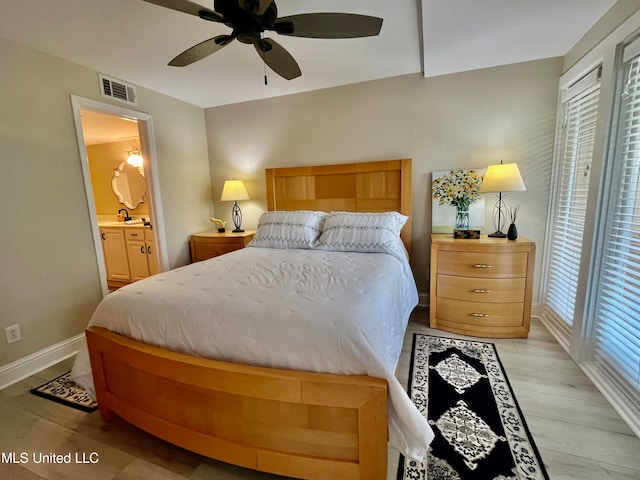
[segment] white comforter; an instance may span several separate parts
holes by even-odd
[[[400,355],[409,314],[417,303],[417,290],[407,261],[388,254],[330,252],[313,250],[287,250],[250,247],[209,260],[172,270],[129,285],[107,296],[98,307],[89,323],[147,343],[187,354],[246,364],[295,370],[344,374],[362,374],[387,379],[389,392],[389,431],[391,443],[408,457],[421,461],[434,435],[393,374]],[[86,345],[78,354],[72,373],[74,380],[93,393],[93,383]]]

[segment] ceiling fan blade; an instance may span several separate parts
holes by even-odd
[[[274,0],[238,0],[240,7],[254,14],[259,15],[263,15],[269,7]]]
[[[213,10],[202,6],[188,0],[143,0],[143,1],[177,11],[197,16],[206,20],[218,22],[222,23],[223,17]]]
[[[274,25],[274,30],[278,33],[291,36],[313,38],[358,38],[378,35],[383,22],[382,18],[356,14],[338,13],[309,13],[278,18]]]
[[[259,41],[254,44],[255,49],[267,65],[276,73],[286,79],[289,80],[299,77],[301,73],[299,66],[293,57],[280,45],[272,39],[268,38]]]
[[[228,35],[220,35],[200,43],[186,50],[171,60],[168,65],[172,66],[183,67],[202,59],[218,51],[231,42],[235,37]]]

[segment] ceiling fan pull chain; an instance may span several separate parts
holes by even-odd
[[[261,49],[262,50],[262,54],[264,74],[264,83],[266,87],[268,84],[267,74],[266,67],[266,61],[265,57],[267,52]],[[264,39],[264,32],[261,32],[260,37],[261,35],[261,43]]]

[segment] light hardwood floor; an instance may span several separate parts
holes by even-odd
[[[72,464],[33,463],[17,464],[0,463],[0,478],[21,480],[52,479],[130,480],[151,479],[273,480],[280,477],[255,472],[224,464],[191,453],[154,438],[118,419],[108,424],[102,422],[98,413],[87,414],[32,395],[28,390],[70,369],[72,361],[67,360],[12,386],[0,391],[0,452],[54,453],[79,452],[85,454],[88,462],[93,451],[97,453],[98,463]],[[529,339],[481,340],[495,343],[517,398],[552,479],[640,480],[640,442],[598,391],[541,324],[534,318]],[[416,310],[411,319],[398,369],[398,377],[406,386],[412,337],[415,332],[446,336],[465,337],[427,328],[428,316],[425,310]],[[398,453],[390,447],[388,480],[396,480]]]

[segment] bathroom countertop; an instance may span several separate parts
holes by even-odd
[[[99,227],[108,227],[131,228],[150,228],[150,226],[146,226],[142,223],[128,224],[124,222],[112,221],[99,221],[98,224]]]

